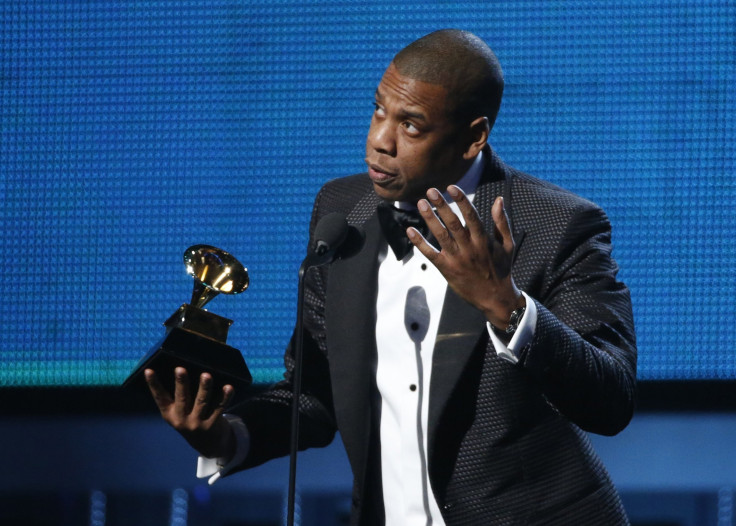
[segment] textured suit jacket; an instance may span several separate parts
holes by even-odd
[[[519,524],[599,525],[628,524],[619,497],[583,431],[612,435],[624,428],[632,416],[635,392],[636,348],[628,289],[614,278],[618,269],[610,256],[610,226],[604,213],[596,206],[564,190],[508,167],[487,147],[485,171],[473,201],[486,227],[492,228],[491,206],[497,195],[503,195],[516,246],[513,273],[517,286],[536,300],[539,316],[533,341],[522,351],[519,365],[498,359],[488,336],[483,315],[448,289],[434,351],[429,399],[428,464],[432,490],[448,526]],[[305,349],[299,448],[327,445],[339,429],[354,475],[352,524],[381,524],[383,520],[378,433],[380,402],[375,383],[376,346],[375,332],[378,253],[384,244],[374,209],[380,201],[365,173],[326,183],[316,199],[310,232],[321,217],[336,210],[345,214],[349,223],[363,227],[365,240],[355,253],[308,273],[305,296]],[[288,453],[291,355],[291,345],[285,354],[286,379],[238,408],[251,433],[251,451],[243,469]]]

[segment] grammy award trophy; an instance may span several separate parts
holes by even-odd
[[[227,332],[233,321],[205,310],[203,306],[220,293],[235,294],[243,292],[249,285],[248,272],[237,259],[223,250],[207,245],[195,245],[186,250],[183,257],[187,271],[195,280],[191,303],[182,305],[163,325],[167,328],[164,337],[143,356],[132,373],[123,383],[123,387],[145,388],[144,369],[153,369],[162,385],[174,396],[174,369],[179,366],[187,368],[192,396],[196,391],[200,376],[204,371],[211,374],[215,390],[221,390],[224,385],[229,384],[235,388],[236,396],[252,383],[252,378],[240,351],[226,344]]]

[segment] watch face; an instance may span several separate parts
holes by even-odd
[[[514,310],[510,316],[509,325],[506,330],[506,334],[513,334],[516,330],[525,312],[525,307],[521,307],[521,308]]]

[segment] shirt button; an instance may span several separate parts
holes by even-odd
[[[424,270],[428,269],[427,268],[427,267],[426,263],[422,263],[421,265],[421,269]]]
[[[411,384],[409,387],[411,391],[416,391],[417,387],[415,384]]]

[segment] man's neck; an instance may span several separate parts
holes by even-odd
[[[474,194],[480,181],[483,172],[484,162],[484,153],[480,151],[464,175],[454,184],[460,188],[466,195]],[[394,204],[397,208],[407,210],[416,210],[416,202],[406,201],[396,201]],[[446,201],[451,201],[446,191],[442,193]]]

